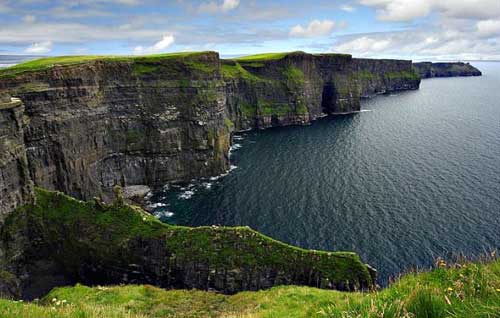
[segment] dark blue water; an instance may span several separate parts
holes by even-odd
[[[381,283],[385,283],[389,277],[414,267],[429,267],[437,256],[447,257],[458,252],[473,256],[500,246],[500,63],[476,63],[484,73],[484,77],[435,79],[423,80],[420,90],[388,96],[380,96],[363,102],[362,108],[369,111],[342,117],[325,118],[305,127],[288,127],[245,133],[234,142],[242,146],[233,152],[232,161],[237,168],[223,178],[185,185],[155,194],[153,201],[168,204],[155,210],[166,222],[187,225],[247,225],[277,239],[307,248],[334,250],[352,250],[379,270]]]

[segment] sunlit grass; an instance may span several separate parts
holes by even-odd
[[[243,61],[254,61],[273,60],[278,60],[283,58],[292,52],[283,52],[281,53],[264,53],[239,57],[234,59],[234,60]]]
[[[47,317],[90,318],[141,317],[177,317],[290,318],[322,317],[335,318],[445,318],[493,318],[500,317],[500,260],[491,260],[487,263],[477,263],[463,262],[451,265],[440,263],[436,269],[430,272],[408,274],[387,288],[377,292],[365,293],[349,293],[316,289],[307,287],[283,286],[257,292],[243,292],[232,296],[228,296],[210,292],[178,290],[167,291],[147,285],[134,285],[92,288],[80,285],[73,287],[57,288],[38,302],[24,303],[7,300],[0,300],[0,317],[10,318]]]
[[[126,61],[135,62],[153,62],[165,59],[181,58],[190,57],[202,54],[206,54],[208,52],[179,52],[175,53],[168,53],[138,56],[103,55],[66,56],[49,57],[37,59],[15,65],[11,67],[0,70],[0,78],[5,77],[9,77],[21,74],[25,72],[40,71],[48,69],[57,66],[61,66],[76,65],[94,61],[121,61],[128,62]]]

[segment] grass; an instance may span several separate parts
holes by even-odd
[[[367,70],[360,70],[362,71],[355,72],[353,73],[353,77],[365,80],[372,80],[376,78],[377,76],[371,72]]]
[[[290,66],[287,67],[282,70],[283,74],[287,80],[287,82],[295,87],[299,86],[299,87],[304,85],[305,81],[305,76],[302,70],[296,67]]]
[[[37,302],[25,303],[8,300],[0,300],[0,317],[11,318],[45,317],[92,318],[103,318],[126,317],[134,318],[151,317],[169,317],[274,318],[315,318],[482,318],[500,318],[500,263],[498,259],[483,263],[463,262],[451,265],[440,263],[438,268],[429,272],[407,274],[390,286],[378,292],[362,293],[349,293],[316,289],[308,287],[288,286],[275,287],[269,290],[254,292],[244,292],[229,296],[210,292],[178,290],[164,290],[147,285],[135,285],[100,287],[88,287],[79,285],[54,289],[50,294]]]
[[[259,110],[261,115],[268,116],[276,115],[277,116],[283,116],[292,112],[292,109],[289,103],[275,103],[263,101],[259,101],[258,106],[258,110]]]
[[[395,72],[385,73],[384,76],[389,79],[398,79],[400,78],[412,80],[419,80],[420,78],[420,76],[414,71],[403,71],[399,72]]]
[[[275,60],[279,60],[294,52],[282,52],[280,53],[266,53],[251,55],[241,57],[233,59],[233,60],[238,61],[248,62],[253,61],[258,61]]]
[[[234,64],[230,63],[223,63],[221,66],[221,72],[224,78],[229,79],[243,79],[252,82],[264,82],[267,80],[252,73],[247,70],[239,63],[235,62]]]
[[[175,53],[158,54],[142,56],[124,56],[102,55],[74,56],[64,56],[43,58],[30,61],[0,70],[0,78],[13,77],[28,72],[44,71],[52,68],[56,66],[66,66],[83,64],[85,63],[99,61],[124,62],[130,62],[136,64],[134,67],[134,71],[140,74],[150,72],[155,69],[152,64],[163,60],[176,59],[183,59],[196,57],[210,52],[179,52]],[[197,63],[195,66],[199,66]]]

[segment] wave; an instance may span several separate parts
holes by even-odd
[[[157,211],[153,212],[153,214],[156,218],[160,219],[161,218],[169,218],[173,216],[174,214],[173,212],[166,210],[159,210],[161,211]]]

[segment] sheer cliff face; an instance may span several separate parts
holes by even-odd
[[[6,215],[17,206],[31,202],[32,194],[32,183],[29,177],[27,160],[23,136],[24,121],[23,114],[24,108],[20,100],[11,100],[9,96],[5,96],[2,101],[0,97],[0,199],[0,227]]]
[[[411,61],[387,60],[353,59],[350,55],[338,54],[323,54],[315,55],[298,52],[275,59],[245,59],[222,62],[222,70],[227,82],[227,103],[228,115],[235,124],[237,129],[268,128],[266,127],[308,123],[323,115],[354,112],[360,110],[360,97],[368,97],[378,94],[399,90],[418,89],[420,80],[417,74],[413,72]]]
[[[4,100],[8,94],[20,98],[25,106],[26,127],[20,130],[16,141],[26,150],[30,177],[37,186],[58,190],[85,200],[98,195],[106,195],[114,184],[160,186],[169,181],[184,181],[199,177],[217,175],[227,170],[231,131],[294,124],[305,124],[323,115],[356,111],[360,109],[359,97],[397,90],[418,88],[420,79],[413,73],[410,61],[382,60],[357,60],[348,55],[291,53],[276,59],[260,60],[220,60],[217,53],[210,52],[181,56],[95,60],[74,65],[57,66],[34,72],[26,72],[10,77],[0,77],[0,94]],[[2,200],[4,212],[21,201]],[[9,175],[14,171],[12,166],[3,166],[2,175]],[[5,181],[7,192],[16,189],[12,181]],[[8,125],[15,125],[15,121],[11,115]]]
[[[56,189],[80,198],[89,198],[96,195],[106,194],[106,190],[115,184],[130,185],[137,184],[160,185],[169,180],[188,180],[196,177],[220,174],[228,168],[229,132],[224,120],[224,91],[219,71],[218,54],[206,54],[183,61],[169,59],[146,63],[96,61],[77,66],[57,67],[45,72],[24,75],[8,80],[2,80],[0,85],[24,101],[29,122],[25,130],[25,140],[31,176],[36,185],[50,189]]]
[[[483,74],[478,69],[468,63],[459,62],[451,63],[444,63],[421,62],[413,64],[416,71],[422,78],[445,77],[468,76],[480,76]]]

